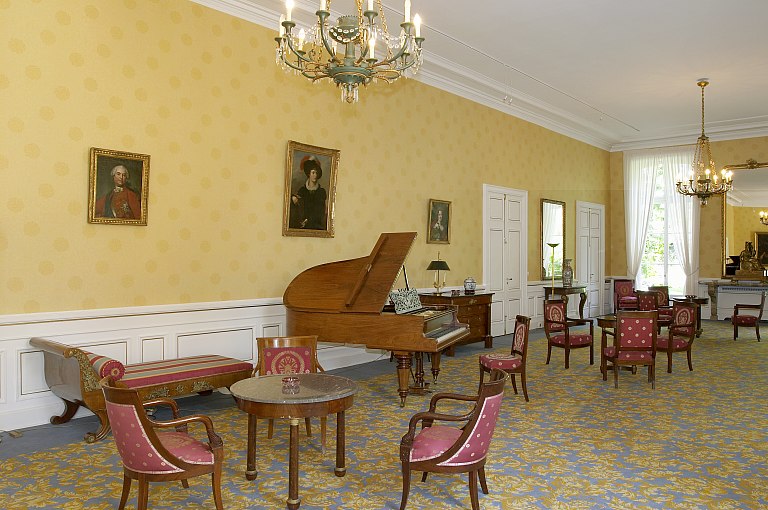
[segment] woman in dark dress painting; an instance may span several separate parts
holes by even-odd
[[[308,179],[291,198],[290,228],[296,228],[322,230],[326,230],[326,211],[327,191],[320,185],[319,180],[322,176],[322,169],[320,164],[314,157],[310,156],[303,159],[299,166]]]

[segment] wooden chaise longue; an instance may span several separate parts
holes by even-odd
[[[240,380],[251,377],[253,366],[242,360],[215,355],[204,355],[126,365],[116,360],[48,339],[32,338],[29,344],[44,351],[44,366],[46,382],[53,393],[64,401],[65,409],[62,414],[51,417],[50,422],[54,424],[64,423],[70,420],[82,404],[101,420],[98,431],[86,433],[85,442],[92,443],[104,438],[110,430],[103,394],[99,382],[103,377],[110,376],[131,388],[136,389],[143,400],[161,397],[173,397],[198,393],[209,393],[218,388],[228,387]]]

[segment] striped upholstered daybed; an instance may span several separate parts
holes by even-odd
[[[61,415],[51,417],[51,424],[65,423],[72,418],[81,404],[97,415],[100,421],[99,431],[86,433],[85,440],[90,443],[103,439],[110,430],[103,394],[99,382],[104,376],[111,376],[128,387],[138,390],[140,397],[145,400],[160,397],[172,397],[197,393],[210,392],[215,388],[228,387],[240,380],[250,377],[253,367],[250,363],[236,359],[215,355],[204,355],[126,365],[116,360],[51,340],[40,338],[32,338],[29,344],[44,351],[45,379],[51,391],[64,401],[66,407]]]

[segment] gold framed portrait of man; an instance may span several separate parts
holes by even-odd
[[[88,222],[106,224],[147,225],[149,167],[150,155],[132,153],[94,147],[90,149],[89,196],[88,197]]]

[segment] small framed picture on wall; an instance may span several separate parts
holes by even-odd
[[[88,207],[88,223],[147,225],[149,167],[150,155],[131,153],[99,148],[90,148],[90,161]]]
[[[340,155],[339,150],[313,146],[289,140],[288,145],[285,178],[284,212],[282,236],[334,237],[334,211],[337,173]]]
[[[432,199],[430,199],[428,213],[428,228],[427,243],[434,244],[450,244],[451,202]]]

